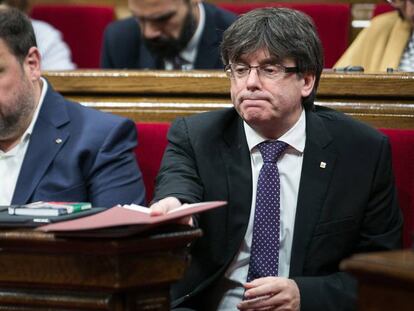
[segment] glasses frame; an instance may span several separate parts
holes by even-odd
[[[267,66],[275,66],[281,69],[278,73],[299,73],[299,68],[296,66],[292,67],[288,67],[280,64],[271,64],[253,65],[255,66],[245,64],[237,63],[229,63],[231,64],[227,64],[224,68],[225,73],[228,78],[237,80],[241,80],[248,77],[250,74],[252,69],[256,69],[259,76],[260,77],[264,76],[265,77],[272,80],[276,80],[281,77],[281,75],[277,75],[274,77],[270,77],[263,73],[260,69],[261,68]],[[241,77],[236,77],[233,73],[232,65],[236,65],[248,67],[249,69],[245,76]]]

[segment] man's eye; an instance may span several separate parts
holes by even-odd
[[[249,70],[249,68],[244,66],[238,66],[234,68],[235,73],[238,74],[244,74],[248,72]]]
[[[273,66],[265,66],[261,68],[264,73],[268,75],[274,75],[278,74],[279,71],[277,67]]]

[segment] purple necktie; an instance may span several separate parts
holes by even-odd
[[[263,165],[260,171],[258,180],[252,242],[248,274],[247,279],[248,282],[258,278],[269,276],[278,276],[280,221],[280,179],[276,161],[289,144],[279,141],[266,141],[261,143],[257,146],[259,149],[263,159]]]

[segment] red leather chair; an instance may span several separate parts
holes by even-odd
[[[390,129],[380,129],[380,131],[387,135],[390,141],[392,152],[392,161],[400,208],[401,208],[404,219],[403,242],[404,247],[408,248],[413,246],[414,238],[414,158],[414,130]]]
[[[349,34],[351,18],[350,4],[327,4],[305,3],[297,3],[265,2],[261,2],[259,3],[219,3],[218,6],[238,14],[242,14],[254,9],[262,7],[286,7],[298,10],[307,14],[313,19],[321,39],[325,54],[325,67],[328,68],[332,67],[347,48],[349,43]]]
[[[389,137],[392,151],[392,161],[400,208],[401,208],[404,217],[403,240],[404,249],[412,246],[414,229],[414,130],[388,129],[381,129],[379,130]],[[147,203],[151,202],[153,196],[155,181],[167,142],[166,136],[171,123],[137,123],[136,125],[138,132],[138,145],[135,151],[136,155],[143,177],[146,188],[147,199]]]
[[[380,14],[381,14],[395,10],[392,6],[387,3],[381,3],[376,5],[373,11],[373,15],[372,16],[374,17]]]
[[[138,134],[138,145],[135,149],[135,152],[139,167],[142,173],[144,182],[146,189],[146,199],[148,205],[153,197],[155,179],[158,173],[163,154],[167,145],[167,139],[166,137],[171,123],[136,123],[136,126]]]
[[[32,18],[47,22],[62,32],[65,41],[71,49],[73,61],[80,68],[99,68],[100,62],[100,56],[104,29],[110,22],[114,20],[114,8],[109,6],[79,5],[71,5],[37,5],[33,6],[31,13]]]

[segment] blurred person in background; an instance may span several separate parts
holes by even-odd
[[[145,191],[142,177],[135,158],[134,149],[137,144],[137,134],[134,122],[125,118],[85,107],[65,99],[41,76],[41,56],[36,44],[36,39],[30,19],[18,9],[0,5],[0,205],[16,205],[42,201],[90,202],[94,207],[111,207],[117,204],[143,204],[145,199]]]
[[[69,70],[76,69],[76,65],[72,61],[71,52],[69,46],[64,41],[61,32],[48,23],[39,20],[31,19],[31,20],[36,37],[38,48],[42,57],[42,70]],[[28,0],[0,0],[0,2],[9,6],[17,8],[29,15],[30,8]]]
[[[124,20],[116,21],[109,25],[105,31],[101,62],[101,68],[134,69],[176,69],[180,70],[203,69],[222,69],[223,65],[220,57],[219,48],[222,38],[222,32],[237,18],[234,14],[210,4],[197,0],[129,0],[128,5],[133,16]]]
[[[363,66],[365,71],[386,71],[388,67],[396,70],[414,72],[414,35],[413,31],[414,25],[414,0],[387,0],[396,10],[392,12],[381,14],[373,18],[370,26],[362,31],[353,42],[334,66],[336,68],[350,66]]]

